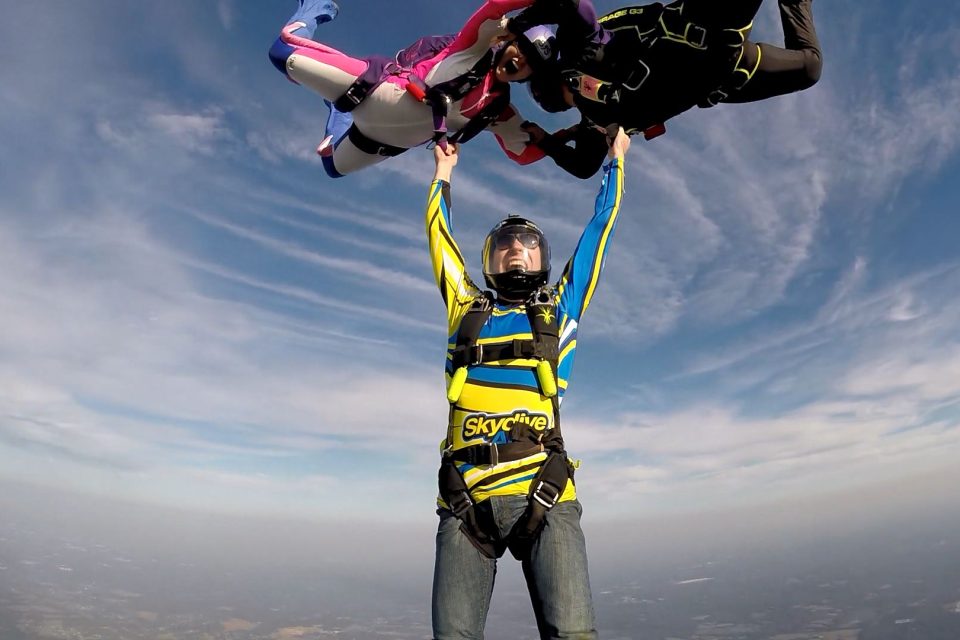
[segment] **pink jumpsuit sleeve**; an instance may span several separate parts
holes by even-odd
[[[468,20],[449,47],[451,53],[462,51],[477,45],[485,23],[492,21],[498,22],[509,12],[525,8],[533,4],[535,0],[487,0]],[[488,47],[490,43],[485,43]]]
[[[521,127],[525,121],[515,107],[511,104],[501,114],[495,122],[488,127],[489,131],[494,134],[501,148],[508,157],[519,164],[524,165],[533,163],[543,158],[546,153],[537,145],[530,142],[530,134]]]

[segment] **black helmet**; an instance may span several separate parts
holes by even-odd
[[[495,226],[486,237],[482,253],[483,271],[486,285],[503,295],[524,297],[548,283],[550,268],[550,253],[549,246],[542,232],[533,222],[516,215],[510,215]],[[524,267],[508,268],[504,269],[497,255],[498,247],[501,252],[515,244],[518,243],[527,250],[539,249],[539,264],[531,265],[530,270]]]
[[[557,64],[549,64],[538,70],[529,80],[529,90],[532,97],[537,104],[546,111],[552,113],[561,112],[570,109],[572,105],[568,104],[564,93],[565,79]]]
[[[554,29],[546,25],[538,25],[527,30],[517,36],[515,42],[531,67],[535,72],[556,62],[558,53]]]

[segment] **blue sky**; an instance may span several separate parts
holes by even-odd
[[[261,515],[277,514],[420,521],[430,517],[446,409],[443,390],[444,312],[429,271],[421,218],[432,158],[422,148],[337,182],[325,177],[313,149],[321,138],[325,111],[318,96],[289,82],[268,63],[266,51],[295,4],[291,1],[102,2],[14,4],[4,8],[0,108],[0,478],[147,502]],[[605,519],[735,508],[876,486],[926,474],[942,475],[960,452],[960,227],[957,217],[960,129],[960,22],[953,4],[815,2],[825,61],[823,80],[810,91],[757,104],[691,111],[669,122],[667,136],[631,147],[622,216],[600,288],[584,321],[563,421],[569,451],[584,462],[577,479],[590,518]],[[518,169],[484,135],[468,144],[454,178],[454,230],[477,275],[483,234],[508,211],[539,220],[550,237],[558,271],[588,218],[600,179],[574,180],[546,161]],[[425,34],[455,31],[477,3],[343,1],[339,20],[318,30],[318,38],[354,55],[389,53]],[[753,38],[780,42],[774,3],[764,5]],[[557,127],[573,117],[539,114],[522,92],[517,101],[528,118]]]

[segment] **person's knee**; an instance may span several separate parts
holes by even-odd
[[[272,63],[278,70],[287,75],[286,65],[288,57],[296,50],[291,46],[278,37],[271,47],[268,53],[270,59]]]

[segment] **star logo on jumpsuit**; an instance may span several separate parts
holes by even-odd
[[[544,308],[538,312],[538,316],[543,319],[544,323],[548,325],[553,322],[554,317],[549,308]]]

